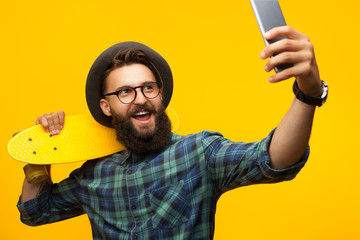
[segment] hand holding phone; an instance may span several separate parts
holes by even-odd
[[[268,41],[264,36],[266,32],[275,27],[284,26],[286,25],[286,23],[279,4],[277,0],[250,0],[252,7],[260,29],[263,38],[266,46],[287,37],[279,37],[272,39]],[[282,64],[275,67],[275,72],[279,72],[285,69],[293,66],[293,64]],[[274,56],[277,54],[273,55]]]

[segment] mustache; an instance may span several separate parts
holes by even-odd
[[[146,111],[152,114],[153,114],[157,113],[156,109],[154,107],[150,106],[146,103],[145,104],[140,106],[138,105],[136,106],[127,113],[127,117],[129,118],[136,114],[137,113],[141,111]]]

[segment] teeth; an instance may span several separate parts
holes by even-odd
[[[135,114],[134,116],[138,116],[145,115],[149,114],[149,112],[143,111],[140,112]]]

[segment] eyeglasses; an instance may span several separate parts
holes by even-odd
[[[142,86],[132,87],[127,86],[123,87],[117,91],[110,93],[104,94],[104,96],[115,95],[117,95],[118,99],[124,104],[128,104],[132,102],[136,99],[137,93],[136,89],[141,87],[141,91],[144,96],[148,99],[152,99],[158,96],[160,92],[160,90],[158,82],[145,82]]]

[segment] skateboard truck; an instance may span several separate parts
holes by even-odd
[[[47,168],[47,165],[42,165],[28,164],[23,168],[27,181],[31,184],[35,184],[40,183],[44,181],[50,180],[50,177],[49,172]]]

